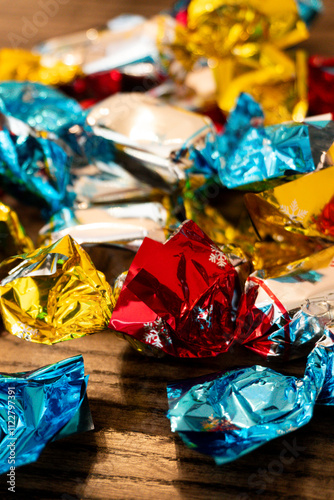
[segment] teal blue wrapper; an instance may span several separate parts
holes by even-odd
[[[236,106],[229,116],[224,132],[217,139],[217,147],[220,154],[220,162],[216,162],[221,183],[228,188],[238,188],[286,175],[300,173],[306,173],[315,169],[309,135],[309,125],[289,123],[263,127],[263,110],[250,95],[243,93],[239,96]]]
[[[36,130],[41,130],[55,133],[59,137],[63,137],[65,140],[69,128],[77,124],[82,112],[82,108],[76,100],[66,96],[55,88],[39,83],[11,81],[0,83],[0,107],[3,113],[18,118]]]
[[[296,430],[310,421],[317,398],[319,403],[334,404],[333,364],[334,336],[327,330],[326,334],[308,356],[304,378],[283,375],[270,369],[258,365],[217,374],[213,374],[196,379],[168,384],[167,391],[169,410],[168,414],[173,432],[178,432],[183,441],[191,448],[212,456],[217,464],[223,464],[234,460],[275,438]]]
[[[72,206],[74,196],[69,189],[70,181],[70,168],[72,160],[67,151],[58,142],[40,134],[18,119],[0,114],[1,123],[0,136],[0,184],[4,189],[20,199],[40,206],[49,212],[54,213],[64,206]]]
[[[297,4],[299,13],[300,16],[307,25],[308,26],[310,26],[314,20],[317,15],[323,10],[323,4],[322,0],[297,0]]]
[[[75,433],[93,428],[86,396],[88,377],[84,375],[84,365],[82,356],[76,356],[39,369],[35,371],[11,374],[0,374],[0,474],[5,473],[12,467],[16,467],[36,461],[44,447],[49,441]]]

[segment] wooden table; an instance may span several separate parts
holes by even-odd
[[[296,432],[277,439],[235,462],[219,467],[210,459],[186,448],[178,437],[170,432],[169,422],[165,415],[167,409],[166,382],[217,371],[224,368],[261,363],[260,359],[239,348],[230,353],[211,360],[182,360],[166,358],[158,360],[141,356],[124,341],[118,340],[110,330],[98,334],[49,347],[26,342],[6,333],[0,337],[0,371],[9,372],[30,370],[81,353],[84,357],[86,373],[90,375],[88,394],[95,430],[68,438],[48,445],[36,463],[17,469],[15,499],[102,499],[224,499],[330,499],[334,497],[334,408],[320,407],[315,409],[314,417],[310,424]],[[136,12],[148,15],[170,4],[167,0],[160,3],[159,8],[152,2],[113,2],[81,0],[62,0],[57,13],[26,42],[28,47],[49,36],[102,24],[107,19],[121,12]],[[8,33],[20,33],[25,19],[30,19],[40,8],[39,3],[28,0],[16,0],[10,3],[2,0],[0,4],[0,45],[8,45]],[[334,33],[331,29],[334,17],[334,4],[326,0],[327,13],[321,17],[314,28],[311,40],[305,44],[313,52],[334,55]],[[36,210],[26,208],[15,204],[29,233],[34,237],[42,223]],[[98,266],[112,274],[126,266],[107,251],[107,260],[103,250],[93,255]],[[276,367],[286,373],[302,375],[306,360],[300,360]],[[12,494],[7,491],[6,478],[2,476],[0,486],[0,498],[11,498]],[[296,451],[289,463],[280,461],[285,451],[292,448]]]

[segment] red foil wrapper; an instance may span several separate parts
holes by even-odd
[[[231,306],[236,277],[236,271],[228,259],[193,221],[186,221],[170,239],[163,244],[146,237],[131,266],[110,321],[109,327],[117,331],[130,336],[139,341],[159,349],[169,354],[180,357],[207,357],[217,355],[228,350],[233,338],[233,327],[231,317]]]
[[[235,342],[239,343],[267,359],[280,358],[284,360],[307,355],[324,333],[324,328],[332,323],[334,306],[334,245],[305,258],[289,263],[289,271],[285,274],[265,279],[261,276],[262,272],[258,271],[250,275],[246,282],[244,293],[240,301],[234,336]]]
[[[308,93],[309,101],[309,114],[314,115],[327,113],[329,112],[334,113],[334,94],[333,90],[334,84],[334,57],[323,57],[317,55],[309,57],[309,89]]]
[[[320,232],[327,236],[334,237],[334,195],[329,202],[325,205],[322,211],[316,220],[317,227]]]
[[[80,77],[78,77],[68,84],[60,86],[61,90],[71,97],[77,99],[84,107],[88,107],[93,104],[102,100],[118,92],[127,92],[135,90],[144,92],[156,86],[164,80],[163,76],[157,73],[149,75],[137,75],[128,74],[124,71],[113,69],[115,70],[106,71]]]

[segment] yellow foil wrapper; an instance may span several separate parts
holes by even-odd
[[[295,180],[259,194],[245,194],[245,200],[248,211],[262,240],[269,236],[279,243],[294,241],[296,236],[301,236],[326,240],[331,244],[334,240],[334,166],[305,175]]]
[[[281,276],[288,274],[292,275],[294,273],[298,274],[327,267],[334,267],[334,246],[332,245],[329,247],[317,250],[313,253],[310,253],[309,255],[290,262],[289,266],[283,265],[277,265],[275,269],[273,269],[271,273],[261,273],[261,277],[266,278],[277,278]]]
[[[188,26],[191,33],[196,35],[195,44],[200,47],[205,47],[202,51],[205,55],[223,57],[228,53],[255,53],[258,49],[258,45],[268,40],[280,48],[285,48],[305,40],[308,36],[308,31],[306,25],[300,18],[298,12],[296,0],[209,0],[191,0],[188,9]]]
[[[0,50],[0,80],[7,80],[30,81],[51,85],[56,85],[65,84],[73,80],[75,76],[81,75],[82,71],[78,65],[68,65],[60,61],[56,62],[53,61],[48,64],[48,59],[39,55],[23,49],[15,49],[5,48]]]
[[[263,44],[259,53],[250,58],[234,57],[211,61],[211,66],[215,77],[217,89],[217,101],[220,108],[227,114],[235,105],[240,92],[249,92],[257,102],[261,103],[265,116],[265,124],[268,125],[291,120],[302,122],[305,117],[308,109],[307,92],[307,60],[306,53],[301,50],[291,54],[285,53],[270,44]]]
[[[26,235],[15,211],[6,205],[0,202],[0,259],[2,260],[13,255],[31,252],[34,250],[34,245],[30,238]]]
[[[231,191],[225,194],[225,199],[226,207],[220,209],[214,207],[207,204],[205,197],[202,201],[193,194],[192,185],[189,189],[185,189],[183,193],[183,200],[185,212],[185,218],[193,220],[218,246],[225,245],[234,245],[241,248],[244,255],[250,255],[253,251],[253,247],[258,238],[254,230],[250,219],[244,207],[243,200],[243,195]],[[211,187],[214,191],[215,186]]]
[[[290,241],[288,240],[282,243],[272,242],[257,242],[254,247],[254,252],[252,258],[253,267],[255,271],[261,271],[261,275],[264,279],[271,278],[290,273],[294,261],[299,260],[303,263],[305,259],[309,260],[310,256],[326,248],[326,243],[295,234],[291,236]]]
[[[308,38],[307,25],[299,18],[296,0],[284,0],[280,2],[273,0],[191,0],[187,10],[187,27],[166,17],[160,17],[160,29],[158,33],[158,45],[162,54],[169,62],[169,70],[173,77],[181,77],[183,72],[189,72],[198,60],[207,58],[209,67],[213,69],[217,90],[217,101],[220,108],[227,114],[233,107],[240,92],[250,92],[263,107],[267,124],[291,120],[302,121],[307,113],[307,92],[306,55],[301,51],[289,56],[284,50]]]
[[[86,253],[70,236],[66,236],[52,245],[37,250],[31,253],[6,259],[0,266],[0,309],[5,328],[11,333],[26,340],[39,343],[51,344],[104,330],[107,326],[110,319],[115,302],[110,285],[106,281],[103,273],[97,271],[89,257]]]

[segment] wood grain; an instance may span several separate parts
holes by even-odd
[[[60,499],[64,500],[85,499],[206,499],[243,500],[256,498],[265,499],[333,499],[334,493],[334,408],[317,408],[310,424],[298,431],[276,440],[237,461],[222,467],[215,466],[212,460],[186,448],[178,437],[170,432],[169,422],[165,415],[167,408],[166,383],[173,380],[195,376],[242,364],[253,364],[261,361],[239,348],[228,354],[212,360],[176,360],[167,357],[159,360],[143,357],[108,330],[99,334],[52,346],[38,345],[23,341],[5,333],[0,338],[0,371],[9,372],[29,370],[81,353],[84,357],[86,372],[90,375],[88,393],[95,430],[47,445],[37,463],[17,469],[15,499]],[[63,0],[59,5],[58,13],[25,42],[27,48],[48,37],[63,34],[101,24],[113,16],[123,12],[133,12],[150,15],[169,5],[167,0],[157,3],[147,0],[143,1]],[[25,19],[31,20],[41,6],[40,1],[16,0],[11,2],[0,0],[0,46],[9,45],[8,33],[21,34]],[[305,45],[310,52],[334,55],[334,3],[326,0],[327,13],[317,21],[310,39]],[[92,250],[92,257],[100,269],[107,272],[109,279],[129,265],[132,256],[98,248]],[[34,239],[42,223],[37,210],[24,208],[11,200]],[[285,372],[298,375],[303,373],[305,361],[301,360],[277,368]],[[289,463],[281,464],[280,456],[285,447],[299,446],[298,455]],[[0,499],[11,498],[6,485],[6,478],[0,477]]]

